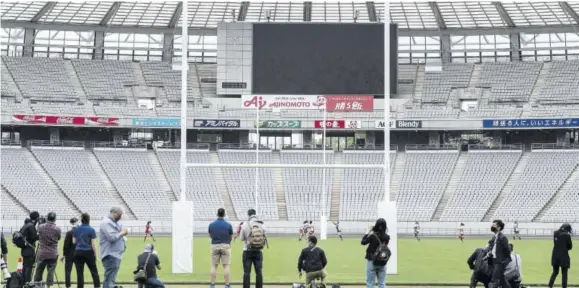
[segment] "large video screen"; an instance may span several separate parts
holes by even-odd
[[[384,95],[384,24],[307,24],[300,23],[296,24],[253,24],[253,94],[292,94],[305,95],[328,94],[361,94]],[[394,69],[394,80],[391,80],[392,91],[396,91],[396,69]],[[396,62],[397,51],[393,51],[394,58]],[[394,27],[394,37],[396,37],[396,28]]]

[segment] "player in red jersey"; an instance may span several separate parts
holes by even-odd
[[[464,223],[462,223],[460,224],[459,233],[459,239],[462,241],[460,242],[464,242],[464,225],[465,227]]]
[[[146,241],[147,237],[149,236],[154,240],[152,241],[156,242],[156,240],[152,234],[151,231],[153,231],[152,227],[151,226],[151,221],[148,221],[146,226],[145,231],[144,241]]]
[[[236,234],[233,239],[235,241],[239,236],[241,232],[243,224],[245,223],[243,222],[241,222],[237,228]]]

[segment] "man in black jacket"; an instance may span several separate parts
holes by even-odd
[[[471,277],[471,281],[470,288],[475,288],[479,282],[483,283],[484,287],[487,288],[490,281],[491,272],[486,259],[485,258],[489,251],[487,246],[487,248],[477,248],[468,259],[467,263],[469,267],[473,272]]]
[[[25,247],[21,249],[21,254],[23,261],[22,275],[25,283],[31,282],[32,278],[32,273],[36,258],[36,243],[39,239],[39,236],[36,227],[40,214],[36,211],[32,211],[29,216],[30,222],[26,223],[21,229],[20,232],[25,239],[27,243]]]
[[[311,283],[316,279],[320,279],[321,283],[325,285],[325,279],[327,275],[324,269],[327,264],[327,260],[324,252],[321,248],[317,247],[317,238],[313,235],[308,237],[308,247],[304,248],[301,253],[298,260],[298,268],[299,276],[301,279],[303,269],[306,273],[306,283],[305,283],[308,288],[311,287]]]
[[[572,228],[570,224],[566,223],[562,225],[560,229],[554,232],[554,246],[552,252],[552,257],[551,262],[553,269],[549,282],[549,287],[553,287],[555,281],[559,273],[559,268],[562,273],[562,288],[567,288],[568,270],[570,267],[570,262],[569,252],[572,248],[572,240],[571,236],[572,232]]]
[[[502,232],[504,228],[504,223],[500,220],[494,220],[491,229],[491,231],[496,234],[493,238],[491,247],[491,254],[489,259],[492,264],[493,269],[491,281],[494,288],[502,287],[503,288],[509,288],[509,286],[504,275],[504,273],[509,262],[511,261],[509,244],[508,239]]]
[[[64,261],[65,263],[65,282],[66,288],[71,288],[71,273],[73,266],[73,259],[75,248],[73,241],[73,235],[75,227],[77,226],[78,220],[77,218],[71,218],[70,223],[72,228],[66,233],[64,241],[63,250],[63,255],[61,258],[61,262]]]

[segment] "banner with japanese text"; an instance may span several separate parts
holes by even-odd
[[[326,95],[326,106],[328,112],[372,112],[374,109],[373,105],[374,101],[374,95]]]
[[[159,127],[176,128],[180,127],[180,119],[176,118],[133,118],[132,121],[132,125],[138,127]]]
[[[239,128],[240,126],[240,120],[236,119],[230,119],[226,120],[226,119],[222,120],[218,119],[195,119],[194,121],[194,125],[192,126],[199,128]]]
[[[300,120],[262,120],[264,121],[259,121],[259,125],[256,125],[258,121],[254,121],[254,127],[265,128],[265,129],[278,128],[285,128],[289,129],[296,128],[300,128],[302,127],[301,122]]]
[[[244,109],[254,109],[259,108],[259,110],[265,109],[304,110],[317,110],[324,109],[325,101],[326,101],[325,96],[321,95],[242,95],[241,100],[243,110]]]
[[[552,118],[548,119],[511,119],[489,120],[483,120],[483,128],[548,128],[556,128],[575,127],[579,127],[579,118],[557,118],[555,119]]]
[[[327,120],[326,119],[325,124],[326,129],[342,129],[346,128],[346,121],[344,120]],[[324,121],[322,120],[316,120],[314,123],[314,127],[318,129],[322,129],[324,126]]]

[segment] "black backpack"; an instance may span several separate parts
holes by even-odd
[[[6,288],[20,288],[24,287],[24,279],[21,273],[19,272],[13,272],[12,271],[11,276],[8,280],[7,278]]]
[[[482,281],[489,279],[491,274],[491,266],[490,268],[488,257],[486,257],[486,250],[484,251],[479,253],[479,254],[476,259],[474,271],[475,277],[477,280]]]
[[[19,231],[15,231],[13,234],[12,239],[13,244],[17,247],[22,249],[26,247],[27,246],[27,242],[23,234]]]
[[[391,256],[391,252],[386,243],[382,242],[378,235],[377,234],[373,234],[378,240],[379,241],[379,245],[376,250],[372,256],[373,265],[378,266],[384,266],[388,263],[389,259]]]

